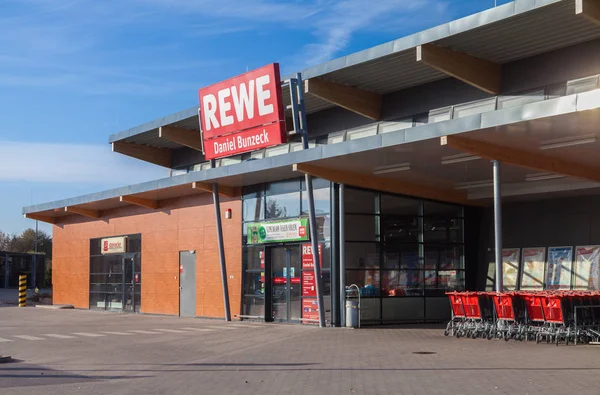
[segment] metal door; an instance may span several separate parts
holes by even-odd
[[[180,316],[191,317],[196,317],[196,255],[195,251],[181,251],[180,254],[179,276],[180,280]]]
[[[283,322],[292,322],[299,321],[301,317],[301,269],[300,248],[297,246],[288,246],[284,247],[274,247],[270,249],[270,257],[272,274],[271,278],[272,286],[272,296],[273,320]]]

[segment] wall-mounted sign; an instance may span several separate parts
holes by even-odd
[[[287,140],[280,78],[279,65],[274,63],[199,90],[200,109],[199,114],[201,124],[205,158],[212,159],[229,156],[280,144]]]
[[[127,237],[113,237],[111,238],[107,238],[101,239],[101,254],[126,253],[126,247]]]
[[[296,218],[298,219],[265,222],[248,224],[247,233],[247,244],[258,244],[283,242],[304,241],[308,240],[308,218]]]
[[[302,276],[302,296],[307,296],[316,297],[315,281],[314,272],[314,262],[312,252],[312,244],[302,244],[302,269],[303,267]],[[321,263],[321,268],[323,263],[322,252],[322,245],[323,244],[319,243],[319,260]]]

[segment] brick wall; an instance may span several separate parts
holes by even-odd
[[[196,250],[197,274],[196,284],[197,316],[212,317],[224,317],[219,258],[214,213],[211,194],[200,194],[161,201],[161,208],[155,211],[135,206],[131,206],[104,211],[101,219],[95,220],[75,215],[66,217],[53,227],[53,295],[55,304],[72,304],[79,308],[89,308],[89,241],[93,238],[142,233],[142,239],[142,293],[141,312],[179,315],[179,250]],[[221,197],[221,210],[228,275],[235,278],[228,278],[231,311],[232,315],[240,313],[241,301],[241,262],[242,258],[241,239],[241,200]],[[229,208],[233,211],[232,219],[224,219],[224,213]]]

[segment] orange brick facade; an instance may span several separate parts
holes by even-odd
[[[53,228],[53,295],[55,304],[72,304],[78,308],[89,308],[90,239],[104,237],[141,233],[142,239],[141,268],[142,272],[141,301],[141,312],[148,313],[179,315],[179,251],[196,250],[196,292],[197,306],[196,315],[200,317],[224,317],[220,267],[212,194],[201,194],[162,201],[159,210],[151,210],[141,207],[131,206],[103,211],[100,220],[77,216],[64,217]],[[221,210],[228,276],[230,304],[232,316],[240,314],[241,304],[242,247],[241,200],[221,197]],[[232,219],[225,219],[226,209],[232,209]]]

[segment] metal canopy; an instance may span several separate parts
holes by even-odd
[[[416,47],[423,44],[432,43],[502,64],[599,38],[600,32],[598,26],[581,16],[575,14],[575,0],[517,0],[512,2],[411,35],[306,69],[302,73],[304,79],[320,78],[377,93],[384,94],[443,79],[448,76],[416,60]],[[158,138],[158,127],[169,125],[199,132],[197,106],[183,111],[110,136],[109,143],[120,141],[162,148],[176,149],[184,146]],[[333,104],[309,94],[306,98],[306,109],[309,114],[333,107]],[[284,86],[283,98],[289,102],[289,93]]]
[[[467,183],[491,181],[491,163],[484,159],[446,165],[442,164],[443,158],[460,154],[460,150],[440,144],[440,136],[464,136],[479,142],[523,150],[533,153],[540,153],[539,147],[546,142],[566,138],[570,139],[593,135],[595,140],[589,143],[564,147],[545,152],[589,167],[600,168],[600,159],[597,155],[600,144],[600,90],[573,95],[421,126],[335,144],[322,146],[278,156],[200,171],[59,201],[23,208],[23,214],[35,214],[50,217],[69,215],[62,210],[67,206],[75,206],[86,209],[101,210],[122,207],[119,197],[123,195],[159,200],[195,194],[191,187],[193,182],[218,182],[221,186],[237,187],[298,177],[299,173],[293,171],[293,164],[308,164],[349,173],[358,173],[372,177],[380,177],[395,181],[453,190]],[[503,168],[504,193],[510,196],[555,192],[561,194],[600,188],[600,184],[572,177],[527,182],[527,178],[539,171],[506,164]],[[491,188],[468,189],[468,199],[487,199],[491,197]],[[385,166],[395,166],[408,162],[411,169],[374,176],[374,172]]]

